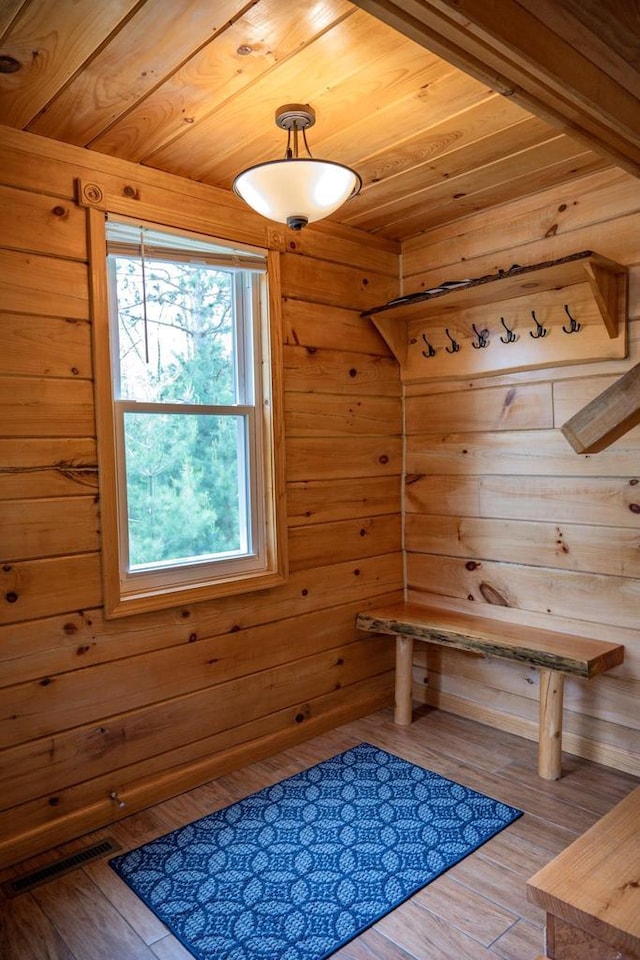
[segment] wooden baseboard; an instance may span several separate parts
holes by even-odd
[[[414,685],[413,696],[414,700],[443,710],[537,742],[537,722],[489,708],[485,705],[476,703],[441,691]],[[563,751],[635,776],[640,778],[640,759],[610,744],[600,743],[584,738],[565,730],[562,739]]]
[[[249,764],[266,758],[343,724],[367,715],[392,704],[393,696],[389,685],[388,691],[379,691],[365,697],[343,703],[317,717],[310,717],[302,724],[297,724],[262,738],[255,739],[205,759],[165,772],[142,781],[122,795],[127,805],[119,810],[108,797],[31,831],[15,835],[0,843],[0,869],[12,866],[25,859],[109,825],[114,822]]]

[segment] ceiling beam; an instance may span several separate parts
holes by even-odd
[[[606,57],[595,47],[589,50],[589,57],[571,42],[572,32],[566,28],[569,21],[579,22],[579,4],[565,10],[561,26],[545,23],[515,0],[351,0],[355,4],[436,54],[536,115],[586,143],[595,151],[636,176],[640,176],[640,99],[607,72]],[[600,7],[602,18],[618,17],[621,35],[628,41],[634,33],[640,44],[640,31],[630,3],[627,22],[621,21],[620,5],[601,0]]]

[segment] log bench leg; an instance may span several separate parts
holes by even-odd
[[[564,677],[563,673],[550,669],[542,668],[539,672],[540,691],[539,722],[538,771],[540,777],[549,780],[555,780],[561,778],[562,722]]]
[[[412,675],[414,642],[412,637],[396,635],[395,690],[395,705],[394,722],[398,725],[409,725],[412,721]]]

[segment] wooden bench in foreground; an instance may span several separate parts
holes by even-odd
[[[357,615],[356,626],[362,630],[396,636],[395,723],[408,726],[412,720],[412,673],[414,640],[418,640],[528,664],[540,668],[540,691],[538,772],[541,777],[552,780],[561,777],[562,720],[564,675],[590,678],[623,663],[624,647],[618,644],[502,622],[478,616],[443,610],[419,604],[406,602],[362,612]]]
[[[535,874],[527,883],[527,898],[546,911],[546,951],[552,960],[640,960],[640,787],[638,787],[553,860]]]

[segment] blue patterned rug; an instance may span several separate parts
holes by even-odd
[[[111,866],[198,960],[323,960],[520,816],[521,812],[370,745],[362,744],[110,861]]]

